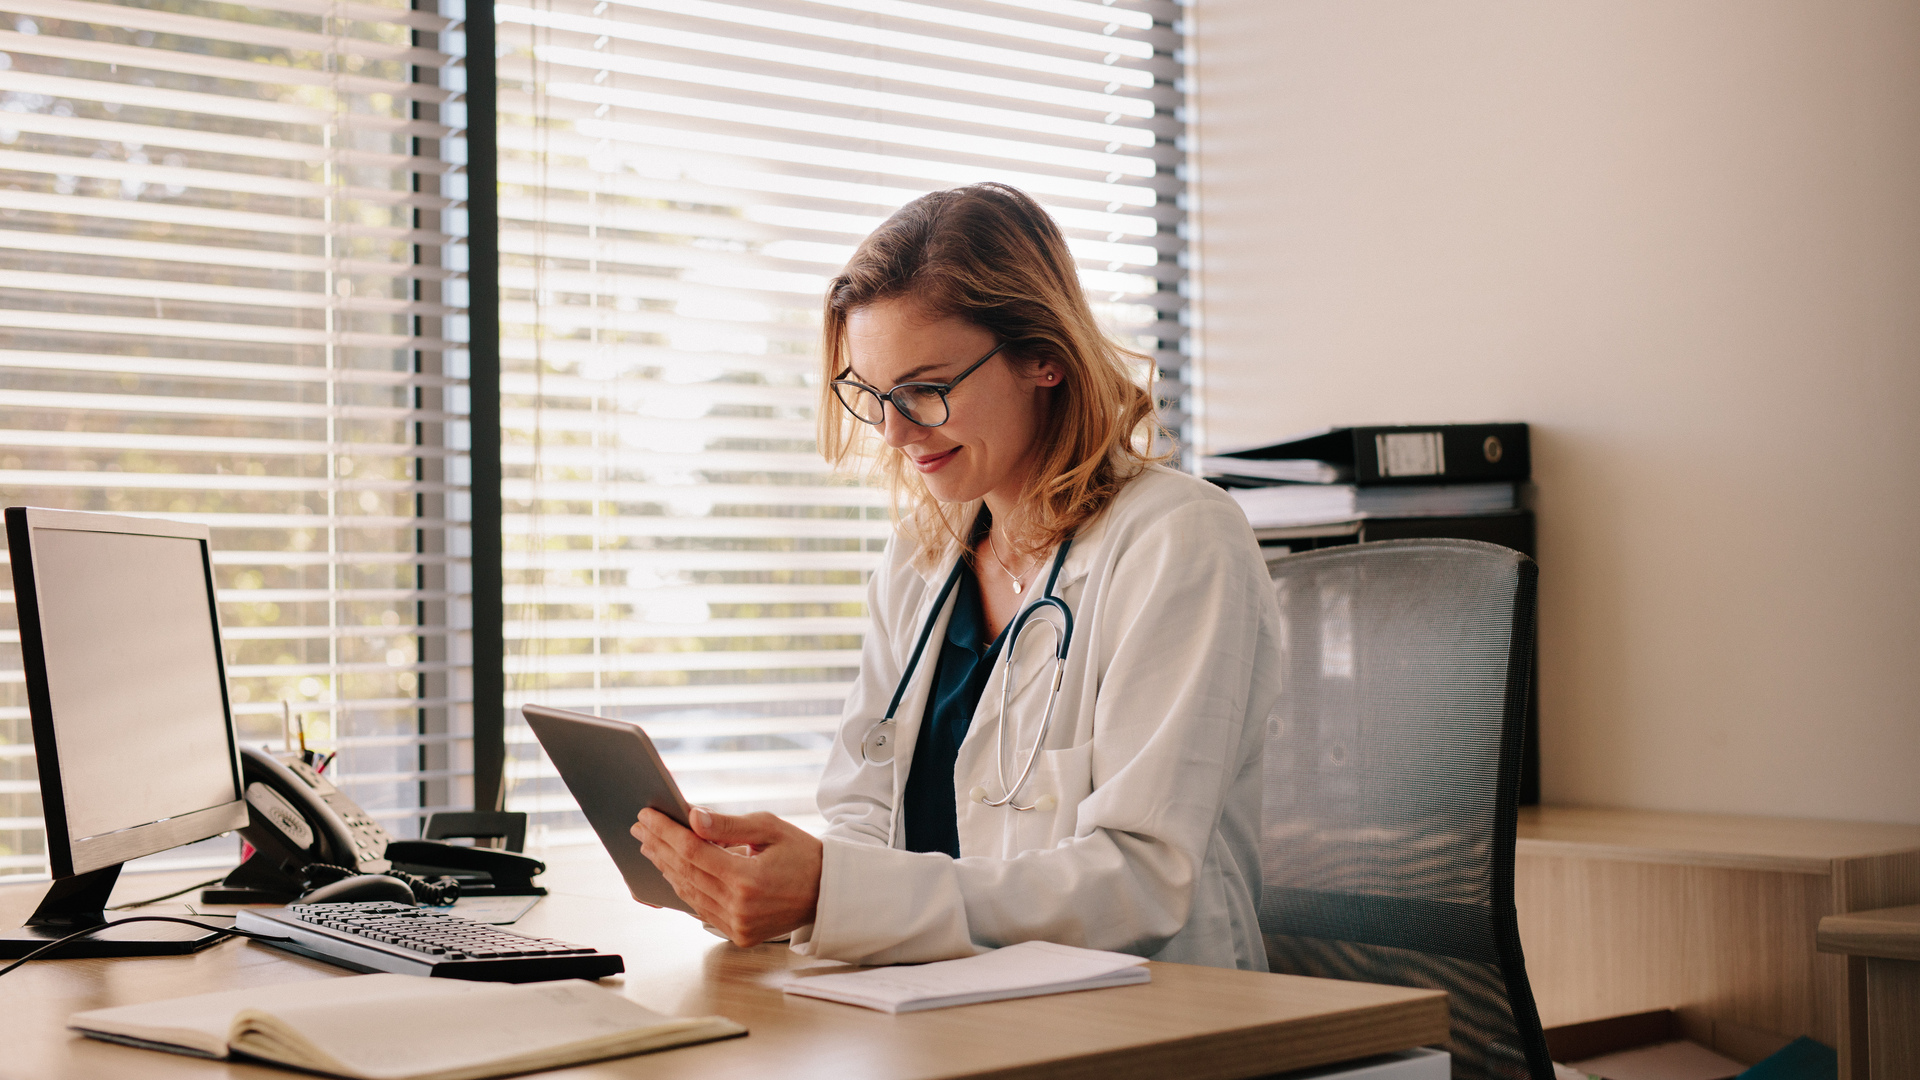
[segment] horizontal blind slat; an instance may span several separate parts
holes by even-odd
[[[241,361],[68,352],[36,352],[0,349],[0,367],[48,368],[78,372],[126,373],[259,382],[290,382],[368,384],[395,387],[445,387],[466,384],[464,379],[407,371],[313,367],[288,363],[257,363]],[[266,442],[255,442],[252,447],[266,446]]]
[[[119,334],[146,337],[182,338],[261,345],[340,345],[382,349],[416,348],[436,351],[449,347],[446,342],[409,335],[340,331],[251,323],[85,314],[64,312],[0,309],[0,326],[97,334]]]
[[[446,459],[462,452],[442,447],[392,443],[303,441],[291,439],[256,439],[220,436],[150,435],[136,433],[38,429],[0,428],[0,445],[45,447],[73,450],[141,450],[195,454],[213,454],[252,458],[271,456],[321,457],[345,451],[360,459],[403,458]]]
[[[660,59],[620,56],[585,48],[551,45],[535,47],[534,56],[547,64],[572,66],[586,71],[610,71],[707,87],[741,90],[804,101],[829,102],[881,111],[957,121],[976,126],[987,126],[1055,135],[1101,143],[1118,141],[1127,146],[1150,147],[1155,142],[1152,131],[1093,121],[852,87],[821,81],[809,81],[715,67],[676,63]]]
[[[347,299],[327,294],[153,279],[145,276],[105,277],[96,275],[0,270],[0,289],[8,288],[95,297],[104,295],[187,301],[196,303],[266,308],[319,309],[349,312],[374,312],[391,315],[443,316],[461,313],[464,308],[362,295]]]
[[[423,199],[411,192],[336,186],[317,181],[293,179],[261,174],[178,167],[142,162],[70,157],[61,155],[0,150],[0,170],[49,175],[67,175],[138,182],[142,184],[210,191],[279,196],[294,199],[318,199],[331,198],[396,205],[414,205],[438,209],[450,204],[451,200]],[[411,170],[417,172],[437,172],[446,166],[435,161],[432,168]]]
[[[436,32],[460,25],[460,20],[423,10],[412,10],[347,0],[250,0],[249,6],[291,13],[354,19],[363,22],[381,22],[401,24],[420,31]]]
[[[854,21],[833,20],[719,3],[708,0],[614,0],[619,7],[648,10],[779,32],[804,38],[823,38],[839,43],[875,46],[901,54],[931,56],[1032,72],[1076,77],[1100,84],[1114,82],[1137,87],[1151,86],[1153,76],[1135,69],[1043,52],[986,45],[945,37],[883,28]]]
[[[1061,45],[1137,59],[1149,58],[1152,54],[1151,46],[1136,40],[1059,27],[1045,23],[991,15],[902,0],[802,0],[818,5],[1056,45]],[[1144,29],[1136,23],[1133,28]]]
[[[40,232],[0,229],[0,249],[27,250],[127,260],[152,260],[214,266],[311,273],[331,272],[371,276],[386,276],[398,280],[424,279],[445,280],[464,278],[464,274],[433,265],[391,263],[235,247],[214,248],[190,242],[142,240],[68,232]]]
[[[434,68],[444,67],[451,58],[434,50],[337,34],[326,34],[290,30],[254,22],[243,22],[143,8],[128,4],[93,3],[86,0],[8,0],[8,7],[17,13],[195,38],[265,46],[298,51],[364,57]]]
[[[0,189],[0,209],[7,209],[95,218],[113,222],[143,222],[262,233],[271,236],[297,236],[363,238],[438,247],[455,241],[458,237],[419,229],[348,224],[334,225],[308,218],[237,210],[222,210],[211,207],[155,203]]]
[[[769,63],[820,70],[968,93],[1071,107],[1102,114],[1118,111],[1130,117],[1147,118],[1155,114],[1151,103],[1128,97],[1025,80],[826,51],[757,40],[686,31],[664,26],[630,27],[614,21],[500,4],[496,9],[499,22],[570,31],[592,40],[601,36]],[[520,74],[514,66],[503,61],[501,68],[503,79]]]
[[[445,163],[434,158],[402,153],[386,153],[195,129],[171,125],[134,123],[48,115],[28,112],[9,112],[3,120],[7,130],[110,142],[135,142],[148,146],[184,149],[280,162],[338,162],[368,166],[435,172],[448,171]],[[431,139],[451,137],[456,130],[423,123],[412,130],[391,132],[395,136]],[[321,127],[341,121],[338,115],[322,117]],[[9,81],[22,82],[27,80],[0,80],[0,87]]]
[[[696,640],[735,638],[781,637],[861,636],[870,624],[866,616],[816,616],[797,618],[767,618],[745,617],[714,618],[694,626],[614,618],[593,620],[557,618],[534,620],[511,619],[505,624],[507,637],[518,640],[555,639],[587,639],[670,638]]]
[[[317,86],[358,94],[385,94],[400,98],[436,103],[453,101],[459,94],[434,84],[287,66],[259,64],[250,61],[91,40],[0,30],[0,51],[165,72],[251,84],[265,81],[275,85]],[[378,127],[391,127],[397,120],[369,116],[359,122]]]
[[[588,83],[548,83],[547,96],[595,105],[608,105],[644,114],[677,116],[823,135],[858,143],[876,143],[1006,159],[1025,163],[1061,165],[1099,173],[1117,172],[1130,177],[1152,177],[1156,168],[1151,158],[937,129],[848,118],[636,90],[613,89]]]
[[[8,393],[9,404],[16,408],[68,409],[135,414],[197,414],[213,416],[250,416],[296,418],[346,418],[404,421],[411,420],[440,422],[463,419],[465,415],[425,411],[404,407],[382,407],[275,401],[252,399],[186,398],[79,392],[15,390]],[[12,313],[0,309],[0,324],[4,324]]]

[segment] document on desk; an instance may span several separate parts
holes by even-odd
[[[1143,957],[1035,941],[1018,944],[967,958],[916,965],[906,965],[797,977],[783,985],[786,993],[815,997],[892,1013],[924,1010],[999,1000],[1150,982],[1150,972]]]
[[[232,991],[75,1013],[68,1026],[92,1037],[148,1048],[213,1058],[246,1057],[357,1080],[468,1080],[541,1070],[745,1034],[746,1028],[722,1017],[673,1018],[658,1014],[593,983],[577,980],[524,984],[486,983],[395,974],[376,974]]]

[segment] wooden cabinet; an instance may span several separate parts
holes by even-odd
[[[1862,1018],[1867,1029],[1867,1052],[1870,1080],[1920,1080],[1920,904],[1894,908],[1830,915],[1821,920],[1818,936],[1819,951],[1865,960],[1865,997],[1851,1000],[1856,1032]]]
[[[1842,1080],[1866,1078],[1865,1018],[1866,960],[1817,952],[1815,935],[1824,916],[1920,903],[1920,826],[1564,807],[1522,809],[1516,863],[1516,905],[1529,976],[1544,1026],[1552,1026],[1670,1007],[1688,1017],[1697,1039],[1753,1061],[1794,1036],[1809,1035],[1840,1051]]]

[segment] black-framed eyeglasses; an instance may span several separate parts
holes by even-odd
[[[884,406],[888,401],[909,421],[919,426],[932,428],[943,425],[951,416],[946,396],[962,381],[1003,349],[1007,343],[1002,342],[946,383],[920,382],[900,383],[886,393],[849,378],[836,378],[831,384],[837,397],[852,416],[868,425],[879,426],[884,422]]]

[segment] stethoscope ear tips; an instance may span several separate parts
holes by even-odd
[[[1048,793],[1037,798],[1033,807],[1036,811],[1045,812],[1055,809],[1058,804],[1056,797]]]
[[[971,801],[982,803],[989,803],[989,794],[984,785],[977,785],[970,790],[969,797]]]

